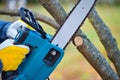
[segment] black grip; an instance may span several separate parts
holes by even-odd
[[[22,20],[26,23],[28,24],[33,28],[40,33],[41,33],[43,38],[46,38],[46,33],[41,26],[36,20],[32,12],[29,10],[22,7],[23,8],[20,8],[19,12]]]

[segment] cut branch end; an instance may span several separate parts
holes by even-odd
[[[83,44],[83,41],[81,37],[79,36],[75,36],[74,38],[74,42],[75,46],[79,46]]]

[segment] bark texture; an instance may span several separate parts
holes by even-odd
[[[33,12],[34,15],[36,19],[45,23],[46,23],[51,26],[55,28],[56,29],[60,28],[59,27],[59,25],[55,20],[48,17],[39,13]],[[21,16],[19,14],[19,11],[17,10],[4,10],[0,9],[0,14],[3,15],[17,16]]]
[[[104,47],[105,47],[107,54],[109,58],[113,63],[116,69],[118,75],[120,78],[120,52],[118,48],[117,43],[115,39],[112,35],[110,30],[106,24],[105,24],[96,11],[95,8],[91,11],[91,12],[88,18],[91,23],[96,31],[98,36],[99,36],[99,38]]]
[[[83,44],[78,46],[77,45],[77,50],[81,52],[82,54],[92,66],[99,74],[102,78],[104,80],[119,80],[118,76],[116,75],[106,60],[100,52],[91,42],[84,33],[83,34],[81,30],[79,30],[76,35],[76,36],[80,36],[83,40]]]
[[[59,24],[63,24],[66,16],[67,16],[67,15],[63,8],[58,1],[59,0],[39,0],[41,5],[46,9],[47,9],[47,10],[55,19]]]

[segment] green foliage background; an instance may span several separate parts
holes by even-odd
[[[98,0],[98,3],[101,4],[111,4],[120,5],[120,0]],[[76,0],[58,0],[62,3],[72,3],[76,2]],[[27,2],[31,4],[38,3],[40,1],[38,0],[27,0]],[[0,0],[0,3],[3,3],[7,0]]]

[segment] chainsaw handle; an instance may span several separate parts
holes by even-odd
[[[42,34],[43,38],[46,38],[46,34],[42,27],[40,25],[36,20],[34,16],[30,10],[29,12],[29,10],[22,7],[22,9],[21,7],[19,11],[21,19],[26,23],[28,24],[37,31]]]

